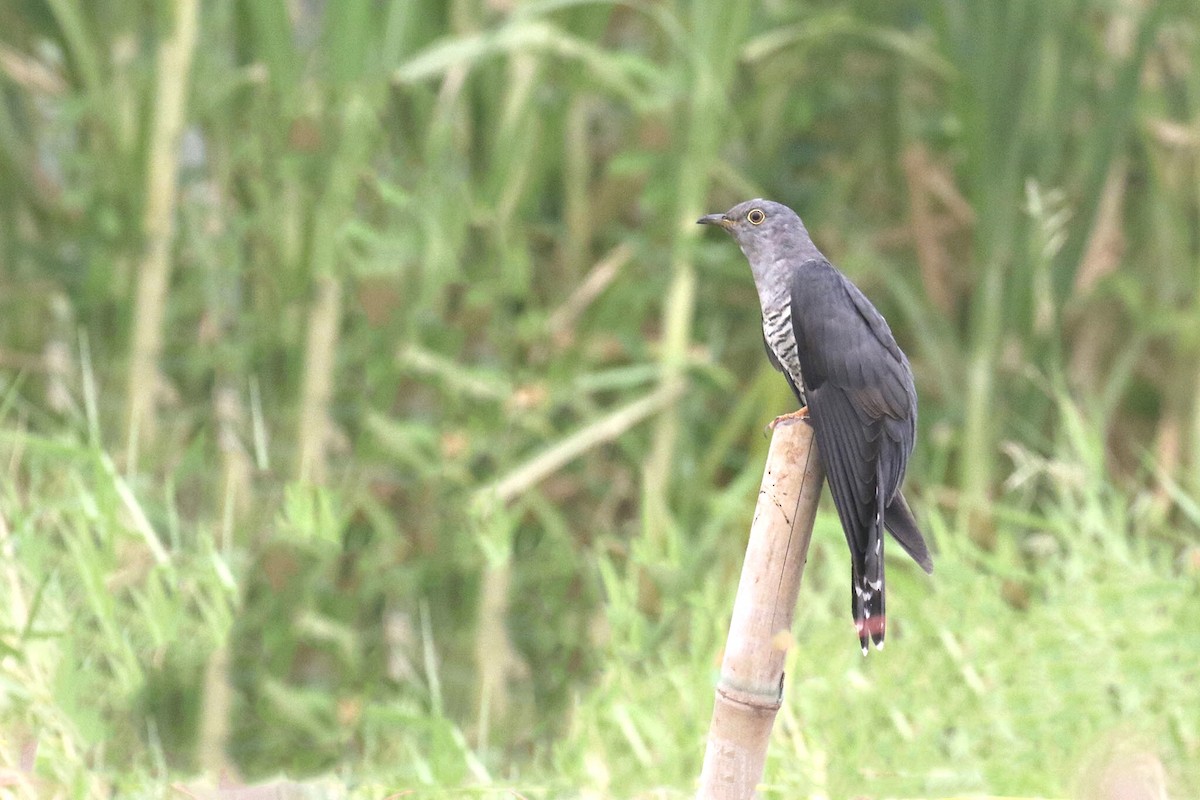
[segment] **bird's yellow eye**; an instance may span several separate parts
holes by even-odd
[[[747,213],[747,218],[750,223],[754,225],[760,225],[765,219],[765,214],[761,209],[755,208]]]

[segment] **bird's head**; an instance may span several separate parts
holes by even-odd
[[[738,204],[726,212],[706,215],[697,220],[698,224],[716,225],[727,231],[735,238],[758,278],[760,270],[765,270],[785,256],[800,256],[809,248],[815,249],[801,220],[793,210],[782,204],[765,199],[753,199]]]

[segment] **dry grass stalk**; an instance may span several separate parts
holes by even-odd
[[[588,126],[591,104],[587,96],[581,95],[574,98],[568,110],[563,145],[563,181],[564,219],[566,223],[566,234],[561,241],[561,265],[572,282],[577,282],[591,247],[593,220],[590,203],[591,173],[592,168]]]
[[[473,502],[478,510],[487,511],[511,502],[545,478],[592,448],[615,439],[640,422],[671,404],[682,394],[683,385],[679,383],[660,388],[596,421],[543,450],[498,480],[485,486],[476,492]]]
[[[661,366],[660,391],[681,395],[687,383],[686,371],[688,352],[691,345],[691,329],[696,299],[696,275],[690,263],[679,258],[673,266],[674,276],[663,308],[663,332],[661,344]],[[660,415],[657,420],[650,453],[645,460],[643,470],[645,489],[643,496],[645,536],[653,544],[653,553],[664,554],[669,550],[669,531],[673,524],[668,498],[679,427],[679,413],[673,412]]]
[[[61,95],[67,88],[67,84],[58,70],[33,57],[29,56],[6,44],[0,42],[0,72],[7,76],[9,80],[26,90],[34,93],[48,95]]]
[[[627,243],[621,243],[608,252],[588,273],[564,303],[551,314],[548,320],[548,327],[552,338],[557,342],[567,341],[572,335],[572,330],[583,312],[603,293],[633,256],[633,248]]]
[[[1185,425],[1184,416],[1186,412],[1178,406],[1183,405],[1170,397],[1158,422],[1154,438],[1153,450],[1159,475],[1169,476],[1182,474],[1180,468],[1183,461],[1183,450]],[[1169,509],[1172,501],[1170,487],[1161,479],[1153,491],[1154,504],[1164,513]]]
[[[479,603],[474,653],[478,678],[478,717],[477,748],[485,753],[489,746],[489,733],[493,726],[507,724],[512,703],[509,687],[511,681],[527,682],[530,676],[530,668],[511,642],[507,632],[508,600],[511,581],[511,563],[506,560],[500,563],[491,564],[485,569]]]
[[[127,467],[131,471],[136,469],[140,443],[153,443],[157,430],[155,409],[161,381],[158,360],[162,347],[162,331],[171,267],[170,251],[174,232],[174,219],[177,199],[178,145],[183,131],[190,72],[198,25],[198,0],[178,0],[174,4],[175,25],[172,34],[160,43],[155,74],[159,77],[146,171],[146,202],[142,226],[146,244],[139,270],[127,394]]]
[[[327,472],[326,445],[332,438],[331,422],[328,416],[328,408],[332,394],[337,342],[341,322],[342,284],[334,274],[323,274],[316,279],[316,294],[308,315],[305,367],[299,414],[297,476],[300,482],[323,483]]]
[[[475,638],[475,656],[478,673],[479,698],[478,747],[486,751],[489,732],[494,723],[503,724],[510,706],[509,679],[528,677],[528,666],[510,642],[505,625],[508,611],[508,593],[511,575],[511,565],[506,551],[489,563],[484,573]],[[682,392],[682,384],[659,388],[647,395],[622,407],[542,451],[501,478],[479,490],[473,498],[473,509],[485,516],[514,501],[541,481],[587,451],[617,438],[633,427],[674,402]]]
[[[949,234],[974,224],[974,213],[969,204],[958,191],[948,170],[934,161],[923,145],[915,144],[906,149],[902,156],[902,165],[908,194],[912,243],[915,249],[926,294],[939,310],[949,314],[956,302],[953,277],[946,239]],[[940,214],[933,205],[936,199],[945,210]]]
[[[231,552],[234,545],[233,537],[237,524],[248,510],[252,499],[252,484],[253,466],[249,455],[243,447],[240,432],[245,426],[246,415],[241,398],[236,389],[228,385],[219,385],[213,393],[213,414],[217,430],[217,443],[220,454],[223,491],[220,498],[219,517],[221,521],[221,536],[220,545],[225,553]]]
[[[1127,183],[1127,166],[1125,158],[1119,158],[1114,161],[1106,179],[1097,211],[1095,223],[1090,233],[1086,248],[1077,272],[1073,292],[1078,296],[1087,295],[1101,279],[1115,271],[1120,264],[1124,253],[1125,239],[1121,215]]]
[[[698,795],[703,800],[746,800],[761,780],[772,726],[781,702],[784,661],[817,506],[824,477],[811,427],[804,423],[778,426],[773,434],[736,597],[716,697]]]
[[[228,775],[232,767],[226,754],[229,744],[231,709],[234,701],[233,688],[230,678],[230,656],[227,644],[214,649],[209,658],[204,675],[204,701],[201,705],[201,716],[197,748],[198,760],[204,772],[210,775]]]
[[[1087,297],[1102,279],[1114,272],[1120,265],[1125,250],[1125,236],[1121,217],[1127,183],[1127,159],[1119,158],[1114,161],[1106,180],[1097,210],[1096,217],[1075,277],[1073,293],[1076,298]],[[1107,314],[1096,314],[1094,302],[1086,307],[1090,313],[1080,317],[1079,324],[1071,349],[1068,372],[1073,386],[1079,389],[1093,389],[1101,383],[1099,376],[1104,374],[1113,332],[1111,321]]]

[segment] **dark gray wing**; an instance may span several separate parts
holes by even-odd
[[[810,414],[832,495],[853,556],[855,602],[866,607],[865,617],[878,616],[878,641],[882,639],[883,595],[882,536],[887,509],[899,491],[915,440],[916,398],[911,369],[885,321],[863,294],[825,260],[808,261],[794,273],[791,288],[792,321]]]

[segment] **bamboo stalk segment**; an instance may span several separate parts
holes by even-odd
[[[782,424],[775,429],[765,467],[736,598],[718,685],[698,795],[701,800],[747,800],[762,777],[771,730],[781,702],[785,653],[791,641],[791,627],[824,475],[810,425],[803,423]]]

